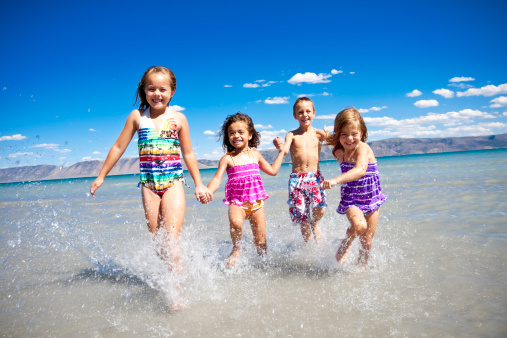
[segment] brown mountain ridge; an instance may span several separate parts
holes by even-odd
[[[368,142],[377,157],[394,156],[418,154],[452,152],[491,149],[507,148],[507,134],[498,134],[500,135],[442,138],[394,138],[377,141]],[[63,167],[51,165],[44,165],[17,167],[0,169],[0,183],[22,182],[46,180],[91,177],[96,177],[102,167],[103,161],[96,160],[79,162],[69,167]],[[139,158],[121,158],[109,174],[110,175],[139,174]],[[200,169],[213,168],[218,165],[218,160],[210,160],[202,159],[197,161]],[[272,163],[278,152],[274,149],[260,150],[268,162]],[[321,160],[333,160],[330,146],[322,146]],[[284,163],[291,162],[290,155],[285,155]]]

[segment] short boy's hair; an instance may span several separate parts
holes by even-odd
[[[296,106],[301,102],[310,102],[312,105],[314,111],[315,111],[315,107],[313,101],[307,97],[299,97],[295,102],[293,106],[293,114],[295,117],[296,111]]]

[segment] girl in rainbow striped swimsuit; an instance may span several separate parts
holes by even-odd
[[[255,148],[260,144],[260,134],[255,129],[252,119],[247,115],[239,113],[227,117],[220,132],[220,136],[223,140],[223,147],[228,151],[221,159],[216,173],[208,185],[209,192],[215,193],[219,186],[226,171],[228,176],[228,181],[225,188],[225,198],[223,202],[229,206],[230,233],[233,246],[232,251],[226,261],[228,267],[234,268],[236,264],[241,248],[242,229],[245,218],[250,221],[255,245],[259,256],[263,257],[267,249],[266,238],[266,223],[263,205],[268,196],[264,189],[259,169],[269,175],[274,176],[279,172],[283,158],[283,152],[280,151],[272,166],[262,156]]]
[[[176,90],[176,78],[170,69],[163,67],[150,67],[144,74],[138,85],[136,101],[140,101],[139,109],[133,110],[127,119],[124,129],[109,152],[101,170],[98,176],[91,185],[90,190],[91,195],[95,198],[95,192],[103,183],[106,176],[124,153],[136,132],[138,133],[138,143],[140,162],[140,181],[143,203],[147,225],[154,238],[162,239],[157,247],[157,251],[162,259],[167,261],[170,270],[177,275],[181,273],[182,268],[180,254],[180,236],[185,210],[185,199],[183,185],[185,179],[180,156],[183,155],[188,170],[195,184],[195,197],[203,203],[209,202],[213,196],[202,183],[198,168],[197,161],[191,143],[188,124],[185,115],[169,108],[169,103]],[[181,302],[173,303],[173,307],[181,307]]]

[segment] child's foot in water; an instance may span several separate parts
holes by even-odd
[[[337,262],[341,264],[345,264],[351,246],[347,238],[343,240],[336,254],[336,258]]]
[[[314,237],[316,244],[320,244],[323,240],[323,236],[322,232],[319,227],[316,226],[314,230]]]
[[[238,248],[236,249],[234,249],[226,260],[226,263],[227,267],[231,268],[235,268],[237,261],[238,258],[240,253],[240,249]]]

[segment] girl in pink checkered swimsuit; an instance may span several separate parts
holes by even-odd
[[[280,151],[272,166],[262,156],[255,148],[260,144],[260,134],[255,129],[252,119],[247,115],[239,112],[227,117],[220,132],[220,136],[223,141],[223,147],[228,151],[221,159],[216,173],[208,185],[209,192],[214,193],[219,187],[225,171],[229,177],[225,189],[225,197],[223,201],[229,208],[230,231],[233,247],[232,251],[226,261],[227,267],[234,268],[241,250],[242,229],[244,220],[248,219],[251,225],[254,242],[259,256],[263,257],[267,249],[265,227],[264,201],[268,198],[263,186],[260,174],[260,170],[274,177],[279,171],[283,158],[283,152]]]

